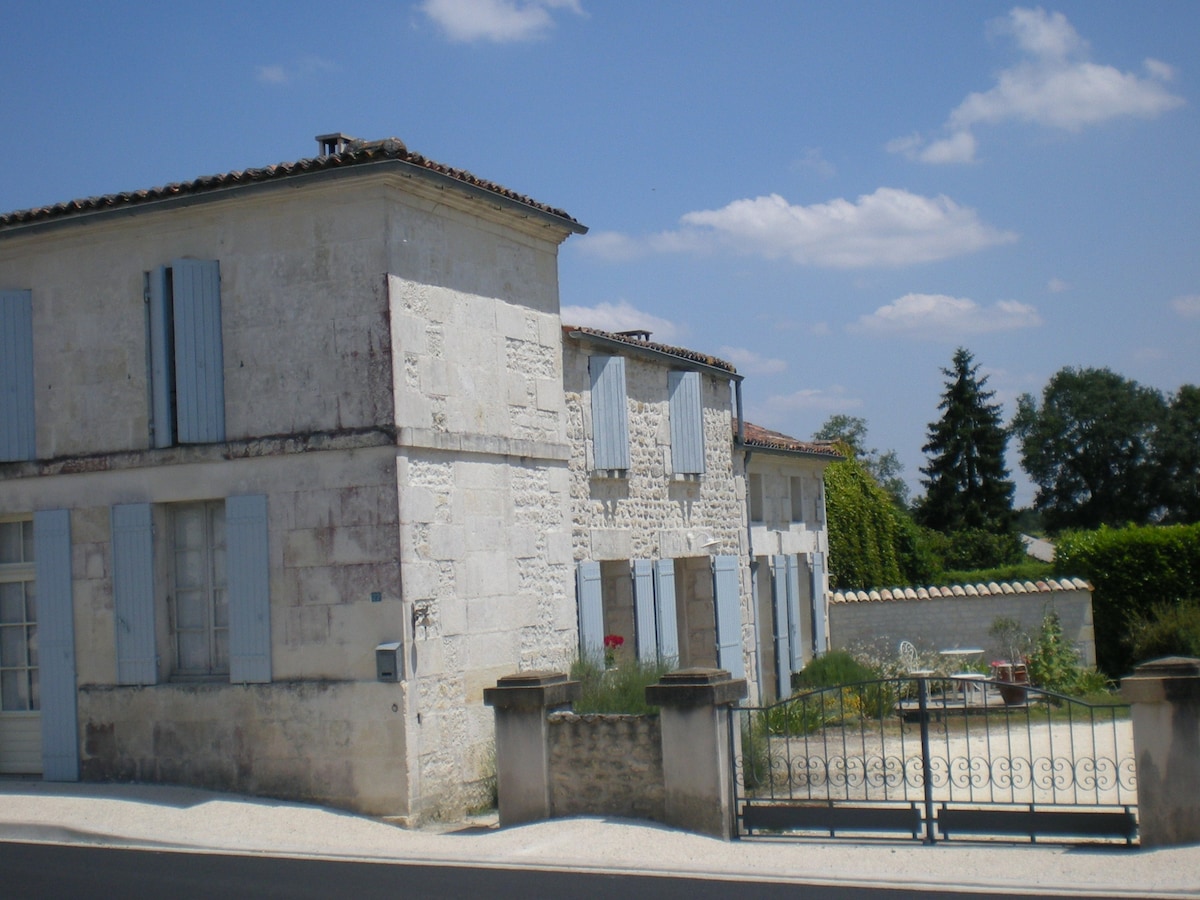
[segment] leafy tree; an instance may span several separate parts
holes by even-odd
[[[981,377],[968,349],[958,348],[953,355],[951,368],[941,370],[948,380],[940,403],[941,419],[929,424],[928,441],[922,448],[930,462],[921,468],[927,493],[917,506],[917,518],[921,524],[947,534],[970,531],[982,531],[1006,535],[1011,533],[1014,516],[1012,502],[1015,487],[1004,462],[1007,439],[999,404],[991,403],[994,393],[985,389],[987,376]],[[989,560],[988,565],[1003,560]]]
[[[909,498],[909,489],[902,476],[903,468],[895,451],[891,450],[881,453],[876,448],[866,449],[867,424],[864,418],[834,413],[813,436],[814,440],[839,442],[845,445],[853,456],[857,458],[881,488],[891,496],[896,504],[907,509]]]
[[[1105,369],[1077,369],[1068,367],[1056,372],[1043,391],[1041,406],[1029,393],[1020,397],[1012,428],[1020,440],[1022,466],[1039,488],[1034,503],[1050,529],[1095,528],[1104,525],[1142,524],[1158,520],[1164,513],[1164,475],[1156,455],[1156,444],[1166,420],[1167,406],[1162,394]],[[1190,393],[1184,402],[1190,410],[1192,401]]]
[[[1186,524],[1200,521],[1200,387],[1185,384],[1171,400],[1164,429],[1160,441],[1160,458],[1165,486],[1166,520],[1173,523]]]

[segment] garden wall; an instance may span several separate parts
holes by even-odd
[[[664,821],[664,782],[660,719],[655,715],[579,715],[569,712],[557,712],[547,716],[552,816],[559,817],[586,815],[607,815]]]
[[[993,622],[1000,617],[1016,620],[1032,639],[1037,640],[1045,614],[1053,609],[1060,617],[1064,642],[1075,647],[1084,666],[1096,665],[1095,643],[1090,584],[1079,579],[914,589],[908,588],[866,592],[836,592],[828,605],[831,648],[852,650],[869,646],[884,654],[896,654],[900,640],[912,641],[925,663],[940,651],[961,648],[982,648],[982,659],[968,659],[964,663],[987,662],[1005,657],[1004,649],[989,632]]]

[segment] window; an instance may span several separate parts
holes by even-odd
[[[181,675],[229,674],[229,609],[226,589],[225,510],[223,502],[176,505],[172,510],[173,552],[173,600],[172,633],[175,655],[175,673]]]
[[[591,398],[593,453],[593,469],[598,470],[628,470],[630,466],[629,432],[626,392],[625,359],[619,356],[589,356],[589,370],[591,381]]]
[[[219,442],[225,440],[225,422],[219,264],[215,261],[181,259],[147,273],[145,293],[148,311],[151,424],[152,446],[167,447],[178,444]]]
[[[765,521],[764,508],[764,493],[763,476],[759,474],[749,474],[747,483],[750,522],[760,523]]]
[[[32,519],[0,522],[0,712],[26,712],[40,710],[35,574]]]
[[[800,523],[805,521],[804,507],[803,502],[804,498],[803,481],[802,477],[789,477],[791,516],[791,522]]]
[[[32,293],[27,290],[0,291],[0,422],[4,423],[0,433],[0,461],[30,460],[35,458],[34,396],[32,328]]]
[[[672,469],[675,474],[704,474],[705,468],[701,373],[691,371],[671,371],[669,375],[669,412],[671,435]]]
[[[169,674],[182,677],[226,677],[234,683],[258,683],[271,681],[271,654],[267,498],[263,495],[246,495],[211,501],[153,507],[148,504],[123,505],[112,508],[113,581],[118,683],[123,684],[155,684],[159,679],[162,659],[168,659]],[[156,545],[154,524],[158,522],[163,539]]]

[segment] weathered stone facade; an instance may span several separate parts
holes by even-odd
[[[658,715],[577,715],[568,711],[548,715],[551,807],[555,817],[602,814],[663,821],[665,799],[660,723]]]

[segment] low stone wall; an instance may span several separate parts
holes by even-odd
[[[656,716],[577,714],[557,711],[548,716],[548,730],[551,806],[553,816],[607,815],[663,821],[665,797],[660,719]]]
[[[981,647],[985,664],[1006,655],[988,629],[1000,617],[1016,620],[1031,638],[1037,639],[1045,614],[1052,609],[1060,616],[1064,641],[1078,650],[1084,666],[1096,665],[1091,592],[1085,582],[1041,582],[1016,585],[978,585],[936,589],[897,589],[881,592],[835,593],[829,606],[830,647],[842,649],[877,645],[881,651],[895,653],[900,640],[911,641],[923,655],[953,648]]]

